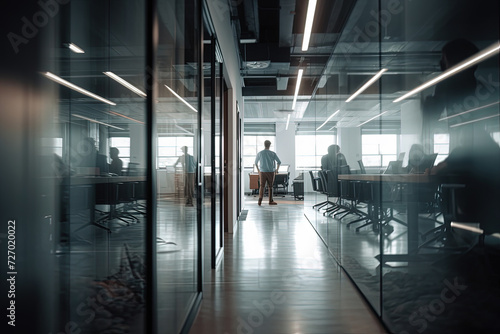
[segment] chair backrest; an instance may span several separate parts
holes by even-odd
[[[318,171],[318,172],[320,184],[322,185],[322,193],[327,194],[328,190],[328,184],[327,180],[326,171],[322,170]]]
[[[127,176],[137,176],[139,173],[138,169],[139,163],[129,162],[127,170]]]
[[[366,174],[366,170],[364,164],[362,160],[358,160],[358,164],[360,168],[360,173],[362,174]]]
[[[338,169],[334,169],[336,170],[329,170],[325,172],[324,171],[325,181],[327,185],[326,190],[327,188],[327,195],[331,197],[339,197],[340,195],[340,190],[338,177],[339,173]]]
[[[338,174],[351,174],[350,167],[349,165],[343,165],[339,167],[339,169]]]
[[[314,191],[318,191],[318,187],[316,177],[315,179],[314,175],[312,171],[309,171],[310,176],[312,185]]]

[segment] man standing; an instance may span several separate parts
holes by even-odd
[[[184,192],[186,200],[186,206],[193,206],[194,183],[195,179],[196,165],[194,159],[192,155],[188,154],[188,147],[184,145],[181,149],[183,153],[183,155],[179,157],[177,161],[174,165],[175,168],[179,162],[182,166],[184,175]]]
[[[273,201],[273,187],[275,174],[278,172],[281,162],[276,153],[270,150],[271,141],[267,140],[264,143],[265,149],[259,152],[256,157],[255,164],[259,173],[260,184],[258,205],[260,206],[263,198],[266,183],[268,184],[269,194],[269,205],[277,205],[277,203]],[[277,162],[277,165],[275,169],[275,162]],[[258,166],[260,161],[260,167]]]

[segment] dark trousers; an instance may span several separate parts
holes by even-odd
[[[263,197],[266,183],[268,184],[269,194],[269,203],[273,202],[273,186],[274,182],[275,172],[260,172],[259,175],[260,180],[259,199],[261,201]]]

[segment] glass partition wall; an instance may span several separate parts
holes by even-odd
[[[187,331],[201,296],[202,259],[201,255],[203,212],[211,209],[220,220],[220,190],[213,192],[216,205],[203,201],[205,189],[219,189],[220,169],[220,88],[213,89],[217,111],[213,121],[211,104],[202,107],[203,85],[201,77],[212,77],[218,88],[222,83],[220,61],[214,71],[202,72],[201,1],[160,1],[155,8],[152,1],[134,0],[114,1],[75,0],[12,4],[2,13],[2,30],[8,38],[1,42],[4,62],[0,65],[1,155],[8,158],[4,165],[2,182],[11,192],[2,192],[1,221],[13,225],[10,239],[17,238],[9,249],[16,252],[16,259],[9,269],[3,261],[1,269],[15,276],[17,291],[9,299],[16,298],[17,326],[7,325],[7,332],[34,333],[178,333]],[[222,234],[214,234],[214,254],[222,248]],[[0,232],[0,245],[6,245],[7,229]],[[208,130],[205,143],[201,125]],[[204,145],[212,148],[202,155]]]
[[[305,214],[341,266],[392,333],[458,333],[498,331],[493,303],[498,296],[498,240],[493,234],[499,231],[498,192],[500,182],[499,113],[499,10],[497,1],[382,1],[357,1],[335,46],[324,73],[326,84],[317,88],[302,119],[311,118],[316,126],[312,134],[317,138],[330,133],[344,155],[349,169],[338,167],[338,176],[330,171],[324,185],[320,177],[320,162],[310,169],[314,176],[306,178]],[[328,201],[321,209],[312,205]],[[313,181],[318,187],[313,192]]]

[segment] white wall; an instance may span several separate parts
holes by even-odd
[[[355,127],[351,128],[337,128],[337,142],[340,147],[342,153],[345,155],[347,162],[351,169],[359,169],[359,165],[357,161],[362,159],[362,150],[361,131],[361,127]]]

